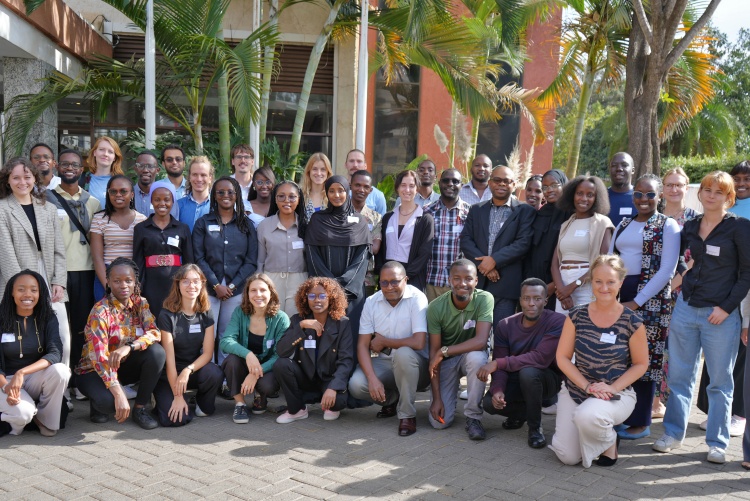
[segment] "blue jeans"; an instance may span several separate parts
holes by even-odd
[[[720,325],[713,325],[708,322],[708,316],[712,313],[713,307],[690,307],[679,294],[670,325],[669,348],[669,364],[668,385],[671,392],[663,422],[666,434],[678,440],[684,440],[702,349],[711,380],[707,390],[709,409],[706,436],[706,445],[727,448],[729,441],[729,426],[734,385],[732,373],[737,353],[734,348],[739,342],[741,324],[739,312],[736,308]]]

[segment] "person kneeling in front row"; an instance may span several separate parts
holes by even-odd
[[[305,392],[320,398],[325,420],[336,420],[347,402],[347,383],[354,364],[350,321],[345,315],[347,304],[345,292],[335,279],[314,277],[305,281],[298,290],[296,299],[298,311],[291,319],[291,325],[277,345],[277,352],[280,358],[274,363],[273,371],[285,396],[288,410],[277,418],[278,423],[285,424],[308,417]]]

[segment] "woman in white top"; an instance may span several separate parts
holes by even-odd
[[[606,188],[602,180],[595,176],[588,177],[579,176],[565,185],[557,205],[560,210],[572,212],[572,216],[562,225],[551,267],[551,271],[556,290],[557,301],[556,311],[565,313],[576,305],[589,303],[592,299],[589,275],[589,266],[599,255],[607,253],[614,228],[613,224],[607,216],[610,207]]]

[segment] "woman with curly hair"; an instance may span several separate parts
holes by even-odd
[[[319,277],[313,277],[305,281],[298,290],[296,300],[299,313],[292,317],[290,326],[276,347],[279,358],[274,364],[273,370],[287,401],[288,410],[277,418],[277,423],[284,424],[309,417],[304,395],[310,391],[320,397],[325,420],[334,420],[339,417],[341,409],[346,408],[348,380],[354,364],[351,326],[346,316],[347,300],[343,289],[334,279]]]
[[[62,361],[62,343],[60,339],[58,321],[52,307],[45,281],[41,275],[28,269],[15,274],[9,281],[0,304],[0,327],[3,333],[0,347],[0,436],[7,434],[18,435],[33,420],[43,436],[55,436],[61,424],[61,413],[63,394],[70,376],[70,369]]]
[[[124,174],[122,167],[123,155],[116,141],[110,137],[106,136],[101,136],[95,142],[84,162],[85,166],[85,170],[79,181],[79,185],[97,199],[103,207],[106,202],[106,195],[109,187],[108,184],[112,176]]]
[[[107,291],[106,297],[96,303],[91,312],[84,332],[86,343],[79,363],[76,370],[78,390],[91,400],[90,409],[90,420],[95,423],[106,423],[113,412],[118,423],[124,422],[131,413],[130,405],[121,385],[139,383],[132,419],[144,429],[154,429],[159,425],[145,407],[149,402],[165,363],[165,353],[160,343],[161,336],[147,302],[141,295],[138,280],[138,266],[129,258],[117,257],[108,268],[106,277]]]
[[[325,185],[325,181],[333,175],[331,164],[327,156],[321,152],[317,152],[310,156],[305,167],[302,179],[302,190],[304,197],[307,202],[303,206],[305,212],[306,220],[309,221],[313,213],[320,211],[327,207],[327,199]]]
[[[564,186],[562,194],[556,205],[559,209],[573,214],[561,227],[556,248],[552,261],[551,270],[557,301],[556,312],[567,313],[573,306],[589,303],[591,299],[591,289],[589,271],[589,263],[593,262],[599,255],[607,253],[614,228],[613,224],[607,215],[610,210],[607,190],[602,180],[595,176],[578,176]]]
[[[194,415],[204,417],[215,413],[215,398],[223,379],[222,370],[211,361],[214,350],[214,323],[205,286],[206,279],[196,264],[186,264],[179,268],[172,279],[172,284],[156,324],[161,332],[161,344],[166,354],[166,365],[154,390],[157,416],[160,424],[165,427],[181,426],[190,422]],[[190,410],[184,396],[188,389],[197,390],[195,411]]]
[[[230,393],[235,402],[233,421],[239,424],[248,423],[249,417],[244,396],[258,394],[253,399],[252,414],[262,414],[266,411],[268,396],[279,391],[279,385],[272,371],[274,364],[278,358],[276,345],[290,325],[289,317],[280,308],[280,301],[272,280],[266,274],[255,274],[249,278],[243,292],[241,306],[235,310],[221,342],[221,350],[227,355],[222,366]]]
[[[216,323],[217,350],[234,310],[242,303],[242,291],[248,279],[257,269],[258,244],[257,233],[250,220],[245,214],[245,205],[242,199],[240,185],[233,177],[225,176],[215,182],[211,189],[209,213],[201,217],[195,225],[192,236],[194,259],[207,279],[209,298],[214,319]],[[224,361],[225,354],[218,349],[215,360],[220,365]]]

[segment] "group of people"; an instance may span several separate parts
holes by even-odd
[[[135,185],[123,174],[121,150],[113,139],[100,136],[85,159],[75,150],[63,150],[55,163],[50,146],[34,145],[28,158],[11,158],[0,171],[0,388],[0,434],[18,434],[30,426],[51,437],[64,424],[68,409],[64,398],[69,382],[77,399],[89,398],[91,422],[132,419],[143,428],[180,426],[215,412],[217,394],[234,401],[233,422],[244,423],[268,410],[268,399],[283,392],[287,408],[275,421],[286,424],[309,417],[308,404],[320,402],[324,420],[336,420],[343,409],[378,404],[377,418],[398,417],[398,435],[407,437],[417,431],[416,393],[430,388],[429,424],[438,430],[452,425],[457,415],[461,377],[466,376],[465,430],[471,440],[484,440],[483,412],[505,416],[504,429],[527,427],[530,448],[546,447],[541,412],[558,414],[550,447],[565,464],[615,465],[620,440],[648,437],[652,417],[664,417],[665,433],[652,447],[663,453],[678,447],[685,435],[701,352],[705,357],[706,437],[709,461],[723,463],[732,427],[744,426],[742,367],[734,367],[739,352],[743,359],[750,313],[750,209],[750,163],[707,175],[700,183],[701,216],[685,206],[688,178],[681,169],[634,179],[633,161],[626,152],[612,156],[609,188],[595,175],[569,179],[556,169],[526,181],[526,204],[518,199],[517,173],[479,154],[471,163],[471,179],[464,184],[459,170],[448,168],[439,173],[430,159],[395,176],[396,205],[389,212],[359,149],[350,151],[345,162],[346,176],[336,175],[323,152],[310,156],[300,183],[276,179],[270,167],[255,168],[254,150],[242,143],[231,150],[232,175],[218,178],[207,157],[187,158],[178,144],[137,155]],[[745,467],[750,468],[750,436],[745,436]],[[163,165],[167,179],[156,181]]]

